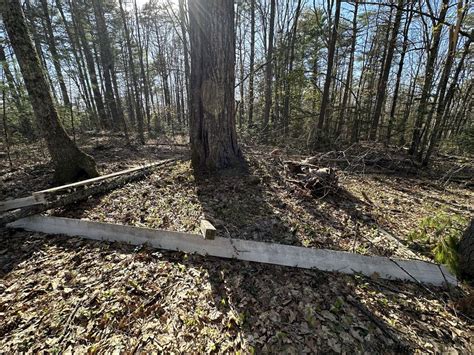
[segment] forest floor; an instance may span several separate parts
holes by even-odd
[[[448,290],[410,283],[229,260],[74,238],[0,229],[0,352],[69,350],[99,352],[121,349],[129,351],[202,352],[286,352],[290,353],[329,352],[435,352],[454,351],[465,353],[474,351],[474,334],[472,288],[466,285]],[[319,154],[318,165],[338,167],[340,189],[336,192],[317,198],[285,177],[284,161],[305,159],[280,152],[270,154],[271,149],[244,147],[247,167],[214,176],[195,177],[187,159],[158,169],[144,179],[67,208],[50,211],[52,215],[179,231],[197,232],[201,217],[209,218],[221,236],[404,258],[432,259],[430,248],[410,236],[426,217],[443,213],[467,220],[474,215],[473,162],[457,157],[440,158],[430,172],[420,172],[408,161],[399,158],[399,152],[387,153],[379,147],[356,146],[344,152]],[[187,147],[149,143],[144,147],[127,148],[118,138],[84,137],[80,145],[96,158],[101,173],[111,172],[162,159],[188,156]],[[22,196],[51,186],[52,168],[38,145],[16,147],[13,153],[14,168],[10,169],[4,156],[0,164],[0,200]]]

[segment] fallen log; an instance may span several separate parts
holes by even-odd
[[[366,256],[347,252],[309,248],[246,240],[217,237],[212,240],[204,239],[201,235],[144,228],[66,218],[41,216],[37,215],[12,222],[6,227],[22,229],[49,234],[60,234],[70,236],[78,236],[93,240],[117,242],[123,242],[135,245],[147,244],[153,247],[167,250],[198,254],[204,256],[214,256],[224,258],[310,269],[351,274],[359,273],[368,276],[376,276],[384,279],[412,281],[436,285],[457,284],[457,280],[444,266],[422,261],[393,259],[377,256]]]
[[[47,210],[64,206],[84,200],[92,196],[100,194],[122,186],[130,182],[135,181],[144,177],[151,172],[154,168],[174,162],[177,159],[170,159],[140,167],[130,169],[92,179],[82,181],[72,184],[65,185],[33,193],[33,197],[18,199],[24,202],[21,208],[0,215],[0,227],[17,219],[40,213]],[[10,207],[15,200],[3,202],[10,202]]]

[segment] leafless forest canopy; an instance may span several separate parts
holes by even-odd
[[[473,64],[474,14],[471,0],[1,0],[0,9],[0,352],[128,353],[472,353],[474,328],[474,165]]]
[[[332,147],[368,140],[406,147],[420,162],[428,163],[431,155],[443,147],[452,151],[472,150],[472,55],[469,50],[472,39],[472,5],[467,1],[312,1],[241,0],[237,2],[234,9],[235,61],[235,117],[240,137],[254,141],[311,148]],[[29,31],[59,109],[62,122],[70,135],[93,130],[129,131],[131,138],[143,143],[144,137],[188,132],[190,105],[190,63],[189,20],[186,1],[111,1],[107,0],[69,1],[27,0],[22,3]],[[7,119],[4,123],[12,141],[39,137],[39,128],[32,120],[32,111],[16,59],[11,48],[7,34],[2,29],[3,92]]]

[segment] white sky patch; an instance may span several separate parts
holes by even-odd
[[[160,2],[165,4],[169,3],[173,5],[177,5],[178,4],[178,0],[157,0]],[[149,0],[137,0],[137,3],[138,7],[142,7],[145,4],[151,1]],[[130,0],[131,4],[133,4],[134,0]]]

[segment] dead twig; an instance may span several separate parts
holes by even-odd
[[[390,329],[380,320],[364,305],[362,303],[351,296],[347,296],[347,301],[356,308],[368,318],[373,323],[388,337],[401,349],[406,349],[410,348],[410,345],[400,341],[400,338],[394,335],[392,330]]]
[[[82,298],[77,301],[75,306],[73,310],[70,314],[68,318],[64,327],[64,329],[60,338],[59,339],[59,343],[62,343],[67,334],[68,334],[70,325],[74,319],[77,312],[79,308],[82,304],[85,298]]]

